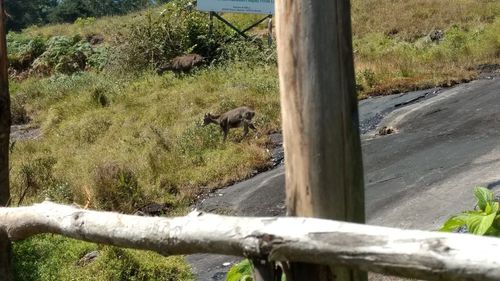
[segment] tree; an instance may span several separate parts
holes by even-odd
[[[152,4],[149,0],[64,0],[51,11],[49,16],[50,22],[72,22],[81,17],[99,17],[111,15],[117,15],[144,8]]]
[[[51,11],[49,15],[49,20],[51,23],[72,22],[81,17],[87,17],[92,16],[91,11],[87,7],[84,0],[64,0]]]
[[[9,16],[7,23],[7,30],[13,30],[18,31],[28,26],[33,25],[44,24],[48,23],[48,15],[53,8],[57,6],[58,2],[57,0],[5,0],[5,8]]]

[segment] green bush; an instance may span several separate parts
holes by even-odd
[[[240,62],[245,63],[246,66],[253,68],[257,66],[272,65],[277,65],[277,54],[275,46],[269,46],[260,39],[257,38],[251,41],[239,40],[233,40],[232,42],[222,45],[217,49],[215,61],[221,63],[228,62]]]
[[[25,107],[26,101],[26,97],[27,96],[18,94],[19,95],[12,96],[11,99],[11,117],[12,123],[13,125],[24,124],[28,123],[30,120],[27,111]]]
[[[156,13],[149,11],[143,16],[138,17],[127,25],[130,32],[119,39],[119,43],[116,47],[116,60],[119,66],[129,70],[134,70],[153,69],[176,56],[188,53],[196,53],[206,57],[212,57],[213,53],[228,36],[227,29],[220,24],[214,24],[210,38],[208,35],[210,26],[209,19],[205,13],[200,12],[186,8],[187,0],[175,0],[166,5],[164,10],[160,13]]]
[[[101,70],[107,64],[108,58],[108,49],[104,47],[93,48],[90,44],[78,36],[71,37],[61,36],[55,36],[47,40],[40,37],[36,37],[32,38],[14,33],[9,33],[8,39],[9,57],[11,69],[15,70],[18,73],[31,70],[35,73],[42,75],[49,75],[55,73],[70,74],[91,68]]]
[[[18,72],[22,72],[28,70],[31,66],[35,59],[39,57],[46,49],[46,41],[41,37],[36,37],[32,38],[18,33],[11,32],[7,35],[8,53],[8,57],[11,68]]]
[[[48,156],[44,156],[31,159],[20,166],[18,177],[19,181],[19,185],[17,189],[18,196],[19,200],[16,204],[21,204],[26,197],[36,197],[43,189],[56,183],[57,181],[53,173],[53,168],[57,161],[55,158]]]
[[[132,170],[126,167],[113,162],[106,162],[97,166],[93,172],[94,204],[97,208],[112,211],[119,211],[129,213],[133,211],[142,202],[142,196],[136,176]]]
[[[440,230],[442,231],[451,232],[456,231],[462,227],[466,226],[468,232],[477,235],[496,236],[500,236],[500,221],[499,204],[495,199],[493,192],[483,187],[476,187],[474,190],[474,195],[477,201],[477,205],[475,210],[467,211],[457,215],[453,216],[446,221]]]

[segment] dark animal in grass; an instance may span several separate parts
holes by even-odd
[[[174,58],[167,63],[164,64],[156,69],[156,72],[161,75],[168,70],[172,71],[177,74],[182,73],[189,73],[193,69],[198,66],[200,66],[206,63],[206,58],[200,55],[196,54],[190,54],[186,55],[180,56]]]
[[[250,128],[256,130],[255,126],[253,125],[252,120],[255,115],[255,111],[248,107],[244,106],[243,107],[239,107],[219,115],[214,115],[210,113],[205,114],[203,122],[203,127],[211,123],[219,125],[223,134],[223,141],[225,141],[230,128],[244,127],[244,133],[241,139],[243,139],[248,133]]]

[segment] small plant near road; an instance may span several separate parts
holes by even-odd
[[[500,225],[499,202],[496,201],[493,192],[483,187],[476,187],[474,190],[474,195],[477,200],[477,205],[475,210],[467,211],[451,217],[444,224],[440,230],[442,231],[451,232],[456,231],[465,226],[466,226],[468,232],[476,235],[495,236],[500,236]]]
[[[253,267],[251,262],[247,259],[245,259],[239,263],[232,266],[226,276],[226,281],[252,281],[253,279],[252,275],[253,271]],[[286,276],[282,275],[280,280],[282,281],[286,281]]]
[[[231,267],[231,268],[227,274],[226,279],[226,281],[251,281],[253,280],[252,276],[252,272],[253,268],[250,261],[247,258],[239,263]]]

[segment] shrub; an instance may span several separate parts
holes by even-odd
[[[245,63],[247,67],[253,67],[267,65],[277,65],[277,54],[275,46],[270,47],[262,42],[262,40],[257,38],[252,41],[238,40],[222,45],[217,49],[216,56],[216,62],[236,61]]]
[[[29,122],[30,120],[27,111],[25,107],[26,100],[26,96],[18,94],[19,95],[12,96],[11,99],[11,116],[12,124],[14,125],[25,124]]]
[[[46,44],[45,40],[41,37],[36,37],[32,38],[27,36],[12,32],[7,35],[8,51],[8,56],[10,67],[18,73],[23,72],[29,69],[34,61],[46,50]]]
[[[99,87],[92,90],[90,96],[90,100],[92,104],[102,107],[105,107],[109,105],[109,100],[106,94],[106,90],[103,88],[102,88]]]
[[[368,87],[372,87],[376,85],[377,83],[375,72],[370,69],[366,69],[361,72],[363,79],[368,86]]]
[[[53,170],[54,166],[57,162],[56,158],[49,156],[42,156],[34,159],[31,159],[20,166],[18,178],[19,178],[17,193],[18,200],[17,205],[21,204],[27,197],[38,197],[42,191],[53,188],[52,187],[61,183],[54,175]],[[72,194],[65,194],[70,198]],[[70,199],[65,196],[65,199]]]
[[[138,183],[138,181],[133,171],[127,167],[118,164],[113,162],[106,162],[96,167],[93,173],[94,199],[94,203],[98,208],[111,211],[119,211],[129,213],[134,210],[141,200],[142,196]]]
[[[48,75],[53,73],[72,74],[76,72],[85,70],[88,68],[93,68],[101,70],[107,62],[108,54],[106,47],[100,47],[95,49],[87,42],[79,36],[70,37],[62,36],[54,36],[47,41],[47,49],[34,61],[32,66],[34,72],[43,75]]]
[[[164,10],[159,14],[154,13],[150,11],[128,24],[129,33],[118,39],[118,43],[116,49],[116,59],[120,67],[136,70],[153,69],[158,66],[167,62],[174,57],[180,55],[188,53],[196,53],[206,57],[212,57],[214,52],[226,38],[228,34],[227,30],[220,24],[215,24],[210,37],[208,37],[210,23],[206,14],[193,10],[185,9],[187,1],[183,0],[175,0],[166,5]]]

